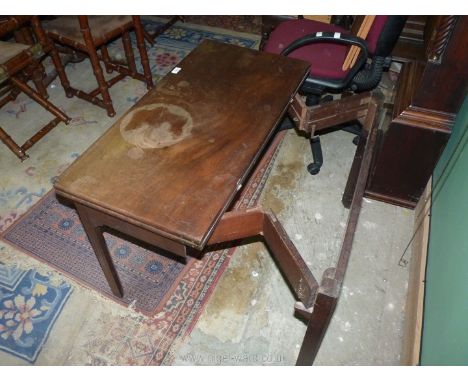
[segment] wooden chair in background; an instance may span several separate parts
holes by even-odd
[[[38,18],[29,16],[15,16],[2,19],[0,23],[0,37],[13,32],[32,22],[36,36],[39,42],[31,45],[8,41],[0,41],[0,85],[5,85],[0,94],[0,107],[15,99],[22,91],[56,117],[43,127],[23,144],[19,146],[0,126],[0,140],[16,155],[22,160],[28,158],[26,151],[55,127],[60,122],[68,123],[71,119],[47,99],[47,92],[41,78],[44,72],[40,60],[45,56],[49,49]],[[33,89],[27,83],[29,79],[33,79],[37,89]]]
[[[51,55],[58,69],[58,75],[68,98],[76,96],[105,109],[110,117],[114,116],[115,112],[109,92],[109,88],[125,77],[129,76],[142,81],[146,83],[148,89],[153,87],[152,77],[144,39],[144,31],[139,16],[61,16],[43,25],[51,45]],[[97,88],[88,93],[72,87],[68,79],[56,47],[55,43],[61,44],[88,55],[98,84]],[[109,42],[121,36],[126,58],[127,66],[111,58],[107,48]],[[143,74],[137,72],[135,60],[129,34],[131,30],[135,31],[137,44],[143,69]],[[99,61],[103,62],[107,73],[118,72],[116,76],[106,81]]]

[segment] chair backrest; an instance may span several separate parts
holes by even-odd
[[[366,40],[368,44],[369,51],[371,55],[385,57],[389,56],[406,22],[407,16],[376,16],[372,26],[367,36]]]

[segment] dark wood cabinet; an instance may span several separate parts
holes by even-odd
[[[387,202],[411,208],[415,207],[427,183],[449,137],[457,113],[467,92],[468,62],[468,18],[464,16],[431,16],[427,20],[429,26],[425,31],[428,40],[424,42],[426,61],[406,60],[399,77],[391,122],[385,129],[379,132],[379,139],[367,187],[366,196]]]

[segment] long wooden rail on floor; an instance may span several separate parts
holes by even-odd
[[[359,120],[363,126],[363,133],[359,142],[343,197],[343,205],[351,205],[344,237],[336,266],[327,269],[323,274],[317,294],[312,308],[308,308],[299,302],[295,304],[296,313],[308,321],[307,327],[296,365],[312,365],[314,361],[336,307],[340,294],[351,252],[354,237],[360,213],[365,189],[377,136],[377,131],[382,109],[382,95],[375,93],[364,93],[364,94],[345,97],[339,100],[312,107],[306,107],[299,95],[296,96],[289,110],[299,129],[309,134],[313,134],[317,131],[349,121]]]

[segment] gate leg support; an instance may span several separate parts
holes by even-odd
[[[225,213],[218,224],[208,243],[213,244],[259,236],[263,237],[265,243],[269,249],[271,254],[288,282],[298,300],[302,302],[305,307],[310,308],[314,303],[318,288],[318,284],[308,267],[276,217],[271,211],[266,212],[259,208],[242,211],[233,211]]]

